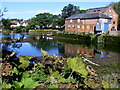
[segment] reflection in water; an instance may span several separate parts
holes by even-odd
[[[88,49],[87,47],[83,47],[76,45],[69,44],[65,44],[65,54],[68,55],[76,56],[81,54],[82,55],[87,54],[85,55],[90,56],[93,57],[94,55],[94,49]]]
[[[81,54],[81,55],[85,55],[87,57],[91,58],[91,60],[97,63],[100,63],[102,65],[113,63],[119,62],[120,54],[120,53],[116,52],[109,51],[108,49],[106,50],[105,51],[106,45],[100,45],[102,44],[95,46],[97,47],[89,47],[84,45],[84,47],[79,44],[64,44],[59,42],[58,44],[55,40],[47,39],[46,36],[38,35],[31,35],[15,34],[10,34],[10,36],[9,34],[7,38],[7,35],[3,35],[3,41],[6,40],[7,40],[7,42],[2,44],[0,44],[2,48],[0,49],[6,49],[12,51],[16,51],[17,53],[17,55],[21,55],[25,56],[26,55],[37,56],[41,56],[40,48],[41,50],[41,48],[46,51],[49,53],[47,54],[54,54],[60,56],[77,56]],[[118,47],[113,47],[116,48]]]
[[[108,52],[106,52],[99,50],[95,50],[95,56],[96,56],[100,58],[105,58],[109,57]]]
[[[117,53],[113,56],[114,55],[110,53],[115,53],[113,52],[103,50],[105,49],[104,47],[106,46],[102,45],[103,46],[99,45],[95,46],[98,48],[93,48],[94,47],[89,48],[88,46],[84,46],[84,47],[79,44],[75,45],[77,44],[63,44],[59,42],[58,44],[55,40],[49,39],[45,36],[39,35],[34,35],[18,34],[12,34],[6,35],[0,34],[4,37],[3,40],[8,40],[7,43],[3,44],[1,44],[2,48],[3,49],[7,49],[11,50],[15,51],[14,50],[18,52],[18,55],[28,55],[37,56],[41,56],[40,48],[41,50],[41,48],[46,51],[50,54],[55,54],[61,56],[67,55],[68,56],[74,56],[82,54],[80,55],[86,55],[88,57],[95,57],[103,59],[108,58],[106,59],[110,58],[115,57],[113,58],[117,57],[118,54],[119,56],[119,53]],[[103,47],[101,51],[101,49],[97,49],[100,47]]]

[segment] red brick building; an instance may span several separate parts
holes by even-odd
[[[68,32],[78,32],[83,33],[81,32],[86,33],[99,33],[113,31],[117,31],[117,29],[118,15],[112,7],[101,7],[99,8],[94,8],[88,9],[85,13],[81,14],[75,14],[67,18],[66,17],[65,24],[65,31]]]

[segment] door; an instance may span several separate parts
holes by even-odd
[[[102,23],[98,22],[96,24],[96,31],[101,31],[101,24]]]
[[[104,24],[104,31],[108,31],[109,29],[109,24]]]

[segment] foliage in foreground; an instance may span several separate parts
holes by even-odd
[[[15,57],[14,55],[8,58],[2,62],[2,85],[3,83],[2,88],[12,88],[10,89],[19,88],[33,88],[37,89],[44,88],[66,88],[81,89],[79,88],[85,89],[92,88],[90,89],[103,88],[108,88],[109,84],[105,81],[98,81],[96,78],[96,73],[91,74],[92,71],[93,73],[93,69],[92,67],[88,68],[85,67],[88,67],[87,63],[85,63],[83,58],[80,57],[68,58],[59,57],[54,55],[48,55],[43,52],[43,56],[41,57],[22,56]],[[5,59],[5,56],[4,57]]]

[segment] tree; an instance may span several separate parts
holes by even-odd
[[[87,10],[80,10],[78,6],[75,6],[71,4],[69,4],[69,5],[64,7],[61,11],[62,11],[60,22],[62,26],[64,25],[65,21],[65,19],[69,17],[74,14],[78,14],[83,13]]]
[[[116,12],[118,15],[118,29],[120,29],[120,1],[118,2],[109,4],[109,6],[113,7],[113,8]]]
[[[55,27],[58,26],[58,19],[59,19],[58,15],[52,15],[51,19],[52,23],[51,21],[52,25],[51,23],[53,29],[57,28]]]
[[[5,14],[3,13],[8,11],[6,7],[5,7],[3,11],[2,10],[1,8],[0,11],[0,17],[2,17],[2,16]]]
[[[30,28],[31,29],[35,29],[36,27],[36,26],[42,29],[43,28],[55,28],[55,26],[59,24],[57,23],[58,19],[58,16],[57,15],[53,15],[49,13],[39,13],[41,14],[37,14],[35,18],[33,18],[30,20],[29,21],[28,25]]]
[[[62,16],[64,19],[74,14],[76,14],[80,13],[80,10],[78,6],[75,6],[71,4],[69,4],[69,5],[64,7],[62,11]]]
[[[7,12],[7,10],[8,9],[4,8],[3,12],[1,8],[0,11],[0,30],[2,30],[3,26],[1,21],[2,17],[4,14],[4,12]]]
[[[2,22],[4,29],[10,29],[11,21],[8,19],[2,19]]]
[[[48,28],[52,23],[52,19],[53,15],[49,13],[41,13],[36,15],[38,26],[39,24],[40,28]]]
[[[37,24],[37,19],[35,17],[33,18],[28,21],[28,25],[27,28],[31,29],[35,29]]]
[[[33,18],[30,20],[29,21],[29,25],[31,28],[32,29],[36,28],[36,26],[37,26],[42,29],[43,28],[51,28],[55,29],[56,27],[57,26],[58,26],[63,29],[64,27],[65,19],[70,16],[74,14],[83,13],[87,10],[80,10],[78,6],[75,6],[71,4],[69,4],[69,5],[64,7],[61,11],[62,11],[62,13],[58,15],[54,15],[49,13],[40,13],[35,16],[35,18]]]

